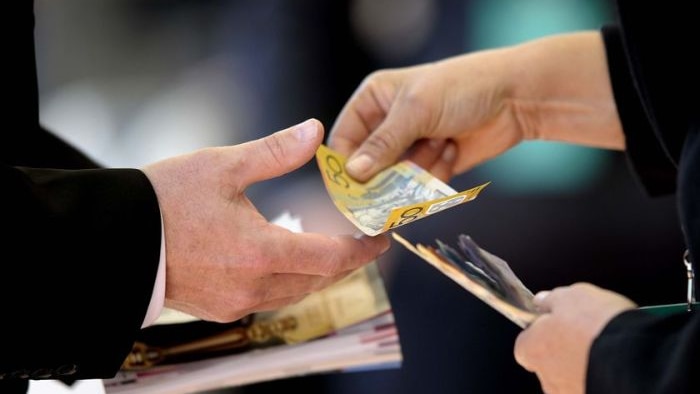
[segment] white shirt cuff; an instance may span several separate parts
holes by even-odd
[[[151,325],[160,315],[164,307],[166,282],[166,259],[165,238],[164,233],[165,231],[161,216],[161,243],[160,256],[157,274],[149,306],[141,328],[144,328]]]

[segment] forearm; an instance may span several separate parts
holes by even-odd
[[[611,149],[625,149],[625,141],[616,107],[608,74],[604,44],[600,33],[596,31],[560,35],[532,41],[509,48],[506,57],[511,64],[507,74],[506,105],[510,108],[524,139],[534,139],[551,140]]]

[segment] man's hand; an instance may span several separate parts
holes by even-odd
[[[152,164],[143,169],[156,191],[163,218],[166,248],[166,306],[212,321],[225,322],[232,321],[252,312],[277,308],[298,301],[309,293],[331,284],[357,268],[375,259],[390,246],[387,237],[330,236],[308,233],[294,233],[268,222],[245,196],[245,189],[252,184],[285,174],[310,161],[323,138],[323,126],[315,119],[260,139],[235,146],[205,149]]]

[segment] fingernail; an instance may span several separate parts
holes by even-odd
[[[368,154],[359,154],[361,155],[352,158],[347,162],[346,166],[346,170],[351,173],[358,174],[362,174],[368,172],[373,165],[374,161]]]
[[[536,304],[541,304],[544,300],[550,293],[550,291],[539,291],[533,298],[533,302]]]
[[[357,240],[360,240],[369,236],[360,231],[357,231],[353,233],[352,237]],[[389,250],[391,246],[391,242],[386,242],[384,245],[383,244],[379,253],[383,254]],[[384,235],[377,235],[377,237],[387,237]]]
[[[317,138],[319,131],[318,127],[312,119],[310,119],[298,125],[295,128],[294,133],[297,139],[301,142],[306,142],[315,140]]]
[[[452,162],[455,160],[456,156],[456,148],[454,144],[455,143],[448,143],[443,152],[441,156],[441,159],[446,162]]]
[[[387,242],[386,245],[385,244],[382,248],[381,254],[385,253],[389,250],[391,246],[391,242]]]

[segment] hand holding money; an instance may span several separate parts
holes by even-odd
[[[349,176],[345,170],[346,157],[321,144],[316,153],[316,158],[327,190],[336,207],[359,229],[365,234],[373,236],[412,222],[433,214],[473,200],[489,183],[483,184],[459,193],[417,165],[409,161],[402,161],[382,171],[363,184]]]

